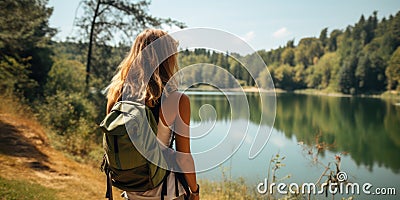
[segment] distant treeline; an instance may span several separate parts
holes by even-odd
[[[329,32],[327,28],[323,29],[318,37],[302,38],[296,46],[294,40],[288,41],[286,45],[269,51],[261,50],[257,52],[263,59],[273,79],[276,88],[287,90],[304,89],[308,88],[341,92],[347,94],[374,93],[389,90],[400,90],[400,11],[394,16],[390,16],[379,21],[376,12],[367,18],[361,16],[358,22],[352,26],[348,26],[345,30],[333,30]],[[255,53],[242,57],[238,54],[220,53],[203,49],[196,49],[192,51],[185,50],[180,53],[180,65],[184,67],[198,63],[210,63],[223,68],[230,72],[244,86],[254,86],[256,81],[262,88],[269,76],[266,68],[252,78],[246,70],[235,58],[239,57],[246,61],[247,67],[252,67],[252,61]],[[223,82],[226,87],[232,86],[231,81],[224,74],[207,71],[199,71],[191,70],[195,72],[186,74],[185,79],[201,82],[211,75]]]

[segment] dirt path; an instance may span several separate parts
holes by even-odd
[[[86,165],[78,163],[68,158],[60,152],[55,150],[50,146],[46,135],[41,126],[29,119],[22,119],[9,115],[0,113],[0,176],[7,179],[27,181],[33,183],[37,183],[46,187],[56,189],[57,193],[57,199],[104,199],[105,185],[105,177],[99,169]],[[117,200],[117,193],[114,189],[114,194]]]

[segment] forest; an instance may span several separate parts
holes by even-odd
[[[36,118],[49,129],[56,141],[60,143],[58,148],[64,150],[79,159],[98,159],[101,134],[97,128],[97,124],[104,117],[106,101],[104,90],[109,83],[118,65],[129,50],[131,44],[121,43],[111,46],[112,31],[130,32],[122,24],[108,29],[103,26],[121,17],[116,13],[111,20],[99,15],[97,26],[91,29],[91,16],[96,15],[93,1],[84,1],[85,13],[78,21],[77,26],[82,33],[64,41],[57,41],[53,39],[58,30],[49,26],[49,20],[53,10],[47,6],[47,0],[6,0],[0,2],[0,84],[1,98],[17,99],[34,113]],[[288,91],[311,88],[353,95],[382,93],[386,91],[400,91],[400,12],[381,19],[377,19],[377,11],[367,17],[361,16],[359,21],[342,29],[330,30],[323,28],[318,37],[301,38],[298,42],[291,40],[281,47],[269,50],[260,50],[250,55],[240,55],[234,52],[217,52],[205,49],[186,50],[181,48],[179,56],[179,64],[181,68],[198,63],[207,63],[221,67],[233,75],[244,88],[258,85],[264,88],[270,73],[276,88]],[[189,74],[185,74],[184,78],[196,82],[200,82],[211,76],[225,88],[232,88],[232,80],[224,73],[194,70]],[[155,18],[142,12],[144,21],[137,22],[133,30],[142,30],[147,27],[158,27],[162,24],[171,24],[184,27],[183,23],[168,19]],[[240,57],[250,64],[256,54],[260,55],[268,67],[261,70],[252,78],[244,67],[234,57]],[[145,10],[147,4],[140,1],[136,4],[111,4],[104,8],[104,12],[119,13],[108,9],[132,8]],[[126,33],[127,37],[138,33]],[[88,59],[88,50],[91,60]]]
[[[288,91],[312,88],[310,89],[324,90],[354,95],[361,94],[381,93],[390,90],[399,90],[400,72],[400,12],[393,16],[379,20],[375,11],[370,17],[361,16],[358,22],[341,30],[336,29],[331,31],[326,28],[321,30],[319,37],[309,37],[300,39],[296,46],[294,40],[287,41],[286,45],[276,49],[266,50],[259,50],[252,54],[243,56],[233,53],[220,53],[203,49],[197,49],[193,51],[183,50],[180,54],[180,63],[182,67],[197,63],[210,63],[223,68],[230,72],[235,78],[239,80],[242,86],[254,86],[257,82],[259,87],[265,87],[265,81],[270,73],[276,88]],[[250,67],[255,54],[260,55],[267,67],[253,78],[240,63],[234,58],[241,57]],[[187,77],[201,82],[208,72],[199,72],[186,75]],[[216,74],[215,79],[229,80]],[[231,83],[225,80],[224,85],[229,88]]]

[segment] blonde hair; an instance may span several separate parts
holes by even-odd
[[[131,48],[129,53],[119,65],[116,73],[109,86],[107,95],[108,101],[107,112],[109,112],[111,108],[122,96],[132,98],[138,101],[145,101],[146,105],[153,107],[161,96],[164,89],[164,84],[168,82],[168,90],[165,90],[166,94],[171,91],[176,90],[176,80],[170,80],[177,71],[177,42],[165,32],[161,30],[151,29],[147,29],[138,35],[134,43]]]

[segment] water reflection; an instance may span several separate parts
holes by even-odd
[[[390,102],[378,99],[362,98],[346,98],[290,94],[281,94],[277,96],[276,118],[274,128],[281,132],[289,139],[295,137],[297,141],[302,141],[306,144],[313,144],[317,135],[322,134],[320,139],[329,144],[335,143],[335,147],[329,150],[336,152],[348,152],[354,162],[358,165],[365,165],[372,171],[374,165],[383,166],[390,169],[395,173],[399,173],[400,165],[400,161],[397,157],[400,152],[400,106],[395,106]],[[224,122],[234,119],[240,119],[242,115],[231,116],[230,107],[226,97],[219,95],[204,95],[196,94],[191,96],[192,121],[196,122],[200,121],[199,111],[201,106],[205,104],[209,104],[215,108],[216,115],[215,120]],[[261,119],[272,116],[262,116],[259,96],[249,93],[248,98],[250,109],[250,121],[255,124],[259,124]],[[236,108],[239,114],[241,108]]]

